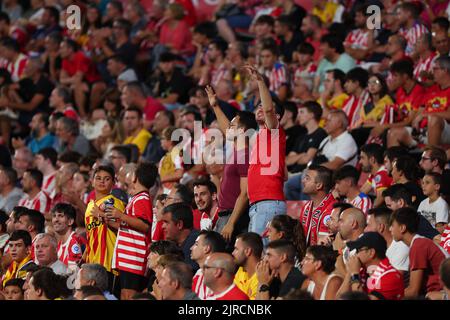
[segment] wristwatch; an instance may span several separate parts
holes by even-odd
[[[266,284],[262,284],[259,289],[259,292],[265,292],[269,291],[270,287]]]
[[[350,280],[351,284],[356,283],[360,283],[360,275],[358,274],[352,274]]]

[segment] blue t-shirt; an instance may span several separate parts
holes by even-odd
[[[54,149],[55,141],[55,137],[52,133],[48,133],[38,141],[35,137],[29,141],[27,145],[33,154],[35,154],[41,150],[41,149],[49,147],[53,147]]]

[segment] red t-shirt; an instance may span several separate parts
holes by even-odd
[[[397,270],[392,266],[387,258],[384,258],[379,264],[376,269],[372,274],[366,281],[367,291],[369,294],[374,291],[376,291],[383,295],[387,300],[400,300],[404,295],[404,283],[402,273]]]
[[[256,140],[251,151],[249,168],[248,173],[248,195],[250,204],[265,200],[278,200],[283,201],[285,200],[283,191],[284,181],[285,156],[286,142],[286,134],[280,126],[279,129],[271,130],[262,127],[257,135]]]
[[[380,191],[378,190],[383,190],[391,186],[392,182],[392,178],[390,177],[388,172],[384,166],[381,166],[375,175],[370,174],[367,181],[370,185],[371,183],[372,189],[376,192]]]
[[[247,294],[246,294],[242,291],[233,283],[230,287],[223,292],[218,294],[214,295],[208,297],[207,300],[249,300],[249,298]]]
[[[165,108],[158,100],[153,98],[154,97],[148,97],[147,99],[147,103],[143,111],[145,118],[146,121],[153,121],[157,113],[157,112],[165,110]]]
[[[92,83],[101,80],[101,78],[95,66],[89,58],[84,55],[80,50],[73,55],[72,59],[62,59],[62,70],[66,71],[70,77],[74,76],[79,71],[83,72],[84,78],[88,83]]]
[[[417,111],[423,104],[423,100],[425,92],[425,88],[418,83],[417,82],[409,94],[401,87],[397,90],[396,94],[397,112],[397,117],[396,121],[401,121],[407,117],[411,111]]]
[[[410,265],[410,271],[421,269],[424,270],[424,277],[421,290],[421,294],[433,291],[440,291],[442,288],[442,284],[440,283],[439,270],[440,265],[446,257],[442,248],[429,239],[418,235],[415,235],[411,243],[409,255]]]
[[[450,87],[445,89],[441,89],[438,85],[434,85],[426,90],[427,93],[425,97],[425,111],[430,113],[446,111],[448,109],[450,100]]]
[[[67,266],[70,264],[72,265],[76,264],[81,260],[82,256],[82,249],[81,244],[82,242],[79,237],[75,232],[72,232],[68,239],[65,243],[59,242],[57,250],[58,255],[58,259],[61,261]]]
[[[445,229],[442,234],[441,239],[440,246],[445,249],[447,253],[450,254],[450,225],[447,225]]]

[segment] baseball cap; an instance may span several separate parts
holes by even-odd
[[[350,250],[354,250],[354,249],[358,250],[364,247],[371,249],[375,249],[377,256],[381,257],[385,256],[387,248],[387,244],[385,239],[377,232],[366,232],[361,235],[357,240],[347,242],[347,246]]]

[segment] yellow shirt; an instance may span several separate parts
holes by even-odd
[[[135,144],[138,148],[140,152],[140,154],[143,154],[148,143],[148,142],[152,136],[150,132],[149,132],[145,129],[140,129],[142,130],[135,136],[130,136],[125,139],[123,143],[124,144]]]
[[[172,150],[166,153],[160,161],[159,166],[159,172],[161,179],[165,178],[167,175],[172,174],[178,169],[183,169],[182,163],[182,159],[180,155],[180,150],[177,148],[173,148]],[[174,183],[170,182],[168,183],[163,183],[164,188],[171,188],[173,184]]]
[[[2,279],[2,286],[3,288],[6,283],[6,282],[12,279],[20,278],[25,280],[27,271],[20,270],[24,267],[24,266],[30,263],[32,263],[31,257],[29,254],[26,258],[19,263],[13,261],[8,268]]]
[[[338,95],[334,97],[333,97],[326,102],[328,108],[331,109],[342,109],[346,100],[347,100],[349,96],[345,93],[342,93]],[[319,122],[319,127],[324,127],[326,122],[325,119],[321,119]],[[317,101],[320,105],[320,99],[319,99]],[[324,107],[323,105],[322,108]]]
[[[377,102],[371,111],[367,114],[366,114],[363,106],[361,109],[361,115],[360,117],[361,121],[370,120],[376,121],[380,121],[385,111],[386,106],[395,104],[389,95],[385,95],[384,97]]]
[[[326,4],[324,9],[320,9],[316,7],[313,8],[312,13],[314,15],[318,16],[321,20],[325,24],[333,22],[336,11],[338,7],[338,4],[328,1]]]
[[[234,282],[235,284],[238,288],[249,296],[250,300],[255,300],[258,288],[258,282],[256,272],[249,279],[248,274],[242,267],[240,267],[235,275]]]
[[[97,263],[105,267],[108,272],[111,272],[111,267],[115,244],[116,242],[116,232],[112,230],[105,224],[92,215],[92,210],[94,206],[94,200],[91,200],[87,206],[85,214],[85,220],[87,240],[87,244],[86,249],[87,253],[86,260],[87,263]],[[125,209],[123,202],[117,198],[111,195],[108,195],[95,202],[96,206],[101,206],[107,199],[114,198],[114,207],[123,212]]]

